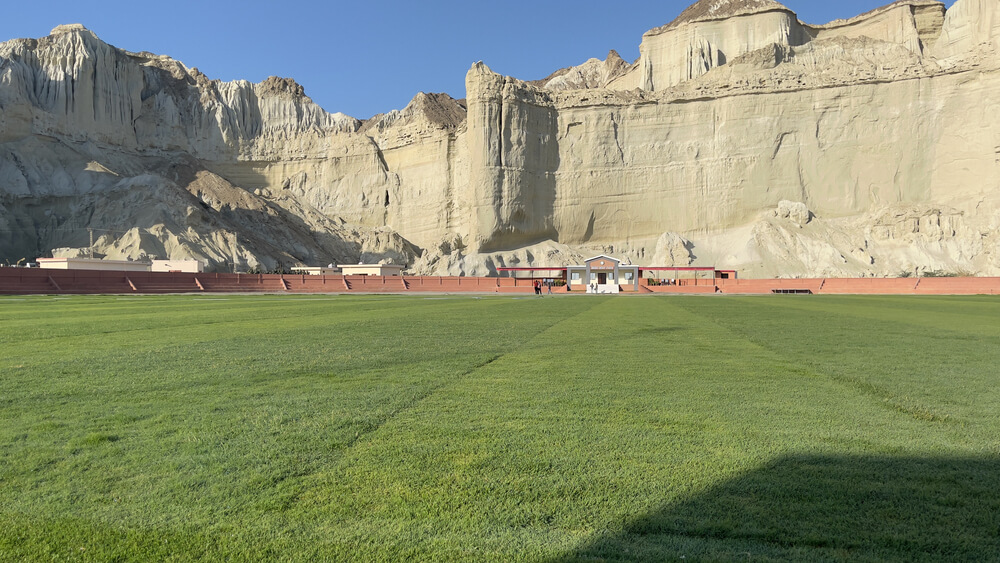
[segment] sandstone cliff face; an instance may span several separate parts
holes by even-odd
[[[848,20],[840,20],[819,26],[804,26],[812,40],[822,40],[834,38],[844,38],[857,39],[863,37],[904,46],[912,52],[919,54],[927,47],[934,44],[941,33],[945,15],[945,6],[939,2],[928,0],[903,0]]]
[[[698,262],[738,268],[758,275],[889,275],[921,268],[996,274],[993,252],[998,193],[996,147],[1000,128],[995,117],[997,66],[991,15],[1000,3],[981,6],[959,2],[947,16],[940,2],[899,2],[854,19],[821,26],[801,25],[788,10],[769,2],[716,2],[700,2],[675,22],[645,35],[641,57],[632,71],[603,90],[545,92],[474,69],[469,75],[468,92],[502,109],[501,116],[555,114],[556,134],[534,127],[517,129],[516,119],[496,125],[496,111],[479,113],[471,103],[469,130],[514,127],[504,139],[547,139],[541,152],[516,141],[500,156],[489,154],[486,177],[493,182],[496,205],[517,210],[520,221],[500,217],[506,232],[485,221],[478,235],[486,248],[503,248],[539,237],[550,227],[559,243],[615,252],[646,262],[665,231],[690,238]],[[926,212],[929,221],[942,212],[963,228],[932,230],[901,245],[880,239],[870,227],[875,216],[908,224],[901,217]],[[801,202],[818,217],[812,228],[788,232],[769,215],[783,201]],[[637,89],[613,92],[638,73]],[[534,195],[537,218],[522,204]],[[515,172],[500,164],[517,161]]]
[[[644,35],[638,61],[629,65],[614,52],[531,83],[497,75],[480,62],[466,75],[467,100],[421,93],[405,108],[362,121],[321,110],[292,79],[271,78],[259,84],[214,81],[168,57],[117,50],[80,26],[60,26],[47,38],[0,43],[0,259],[41,256],[55,248],[88,246],[88,228],[94,229],[97,252],[113,257],[149,255],[202,259],[222,268],[375,260],[405,262],[422,273],[487,274],[504,265],[560,265],[595,252],[613,253],[638,263],[739,268],[747,275],[890,275],[922,269],[998,274],[1000,103],[1000,1],[960,0],[950,9],[930,0],[903,0],[849,20],[810,26],[773,0],[700,0],[673,21]]]
[[[961,0],[948,10],[945,23],[934,53],[938,58],[961,57],[972,51],[986,47],[992,49],[1000,49],[1000,4],[992,0]]]
[[[770,0],[701,0],[683,12],[674,22],[645,34],[640,49],[641,56],[637,70],[638,77],[632,79],[642,90],[661,91],[701,76],[715,68],[724,65],[733,58],[773,44],[783,46],[798,45],[807,41],[807,35],[793,13],[783,6]]]
[[[167,57],[124,52],[104,43],[81,26],[61,26],[41,40],[16,40],[0,45],[0,240],[4,257],[45,255],[53,247],[78,247],[87,244],[88,227],[96,231],[98,252],[117,258],[151,255],[202,259],[217,267],[273,267],[279,263],[355,261],[361,258],[412,261],[419,251],[385,226],[383,195],[393,181],[372,138],[356,134],[362,123],[341,114],[329,114],[314,104],[294,81],[272,77],[261,84],[212,82],[199,72]],[[371,204],[352,214],[324,214],[328,199],[302,190],[302,184],[332,169],[336,182],[352,172],[363,182],[350,182],[351,196],[371,197]],[[208,177],[216,187],[225,185],[226,199],[203,188]]]

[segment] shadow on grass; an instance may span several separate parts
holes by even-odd
[[[843,560],[873,560],[1000,561],[1000,459],[789,456],[721,484],[693,498],[670,505],[627,524],[623,529],[598,538],[554,561]]]

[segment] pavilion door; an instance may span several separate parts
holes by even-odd
[[[607,283],[607,274],[605,273],[598,273],[598,284],[601,285],[606,285]]]

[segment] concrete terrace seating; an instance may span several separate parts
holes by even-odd
[[[151,273],[134,273],[130,272],[125,274],[126,281],[131,283],[130,287],[134,287],[134,292],[141,293],[195,293],[204,291],[203,287],[199,285],[195,274],[175,274],[164,276]]]
[[[51,284],[47,278],[43,280],[36,277],[30,277],[26,279],[20,277],[8,276],[0,276],[0,294],[17,295],[42,294],[48,294],[57,293],[60,291]]]
[[[359,275],[357,276],[344,276],[345,281],[352,291],[367,293],[393,293],[406,292],[408,288],[402,276],[367,276]]]
[[[278,275],[255,274],[196,274],[196,278],[206,292],[221,293],[254,293],[258,292],[269,293],[283,293],[288,291]]]
[[[56,294],[63,293],[86,294],[132,293],[132,289],[125,278],[124,272],[69,271],[16,268],[0,268],[0,294]]]
[[[420,292],[439,292],[448,293],[471,292],[483,293],[488,292],[496,292],[498,287],[498,279],[492,278],[459,277],[455,276],[435,277],[409,277],[405,278],[409,291]]]
[[[293,276],[284,276],[283,278],[288,287],[290,292],[318,293],[335,293],[346,292],[350,290],[343,276],[323,276],[295,275]]]

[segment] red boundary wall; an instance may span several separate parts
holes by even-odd
[[[460,277],[263,275],[259,274],[204,274],[42,269],[34,268],[0,268],[0,294],[136,294],[181,293],[410,293],[421,292],[452,293],[533,293],[532,279]],[[818,294],[980,295],[1000,294],[1000,278],[864,278],[858,279],[831,278],[827,279],[794,279],[678,280],[676,285],[649,286],[650,280],[643,280],[638,293],[691,294],[769,294],[777,292],[796,292]],[[552,289],[559,293],[569,293],[566,287]],[[625,293],[633,293],[630,285],[624,285]]]

